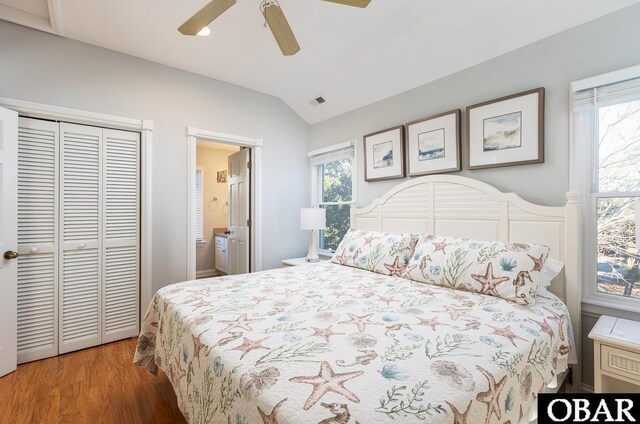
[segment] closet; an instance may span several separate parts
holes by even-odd
[[[25,118],[20,118],[18,146],[18,363],[26,362],[138,335],[139,318],[140,133]]]

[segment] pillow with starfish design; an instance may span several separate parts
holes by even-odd
[[[337,249],[331,261],[338,264],[363,269],[385,275],[402,276],[411,257],[419,236],[415,234],[401,233],[386,233],[361,230],[352,227],[345,235]]]
[[[481,241],[431,235],[423,235],[419,240],[405,270],[404,277],[412,280],[499,297],[526,306],[533,305],[540,285],[543,279],[541,271],[551,250],[546,246],[542,245],[493,241]]]

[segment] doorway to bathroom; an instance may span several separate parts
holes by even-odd
[[[261,176],[263,139],[236,135],[188,127],[187,132],[188,183],[187,214],[187,280],[262,271],[262,197]]]
[[[240,151],[240,147],[212,141],[197,140],[196,148],[195,197],[194,195],[195,213],[194,228],[196,248],[196,278],[204,278],[228,274],[229,270],[228,238],[229,232],[229,190],[228,183],[229,179],[228,164],[229,157]]]

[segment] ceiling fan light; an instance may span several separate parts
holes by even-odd
[[[211,33],[210,27],[206,26],[200,30],[197,34],[199,36],[209,36]]]
[[[201,9],[178,28],[179,32],[183,34],[192,36],[197,34],[231,7],[236,4],[237,0],[213,0],[208,3]]]
[[[261,8],[265,20],[278,44],[283,55],[288,56],[294,55],[301,49],[292,30],[279,4],[273,1],[264,1]]]

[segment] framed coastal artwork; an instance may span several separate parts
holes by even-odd
[[[466,169],[476,169],[531,164],[544,162],[544,87],[531,90],[466,107],[467,144],[466,149]]]
[[[461,170],[460,157],[460,121],[461,111],[458,109],[425,118],[406,124],[407,138],[407,154],[408,176],[414,176],[455,171]]]
[[[404,157],[404,126],[398,126],[370,134],[364,136],[365,164],[365,181],[372,181],[405,177]]]

